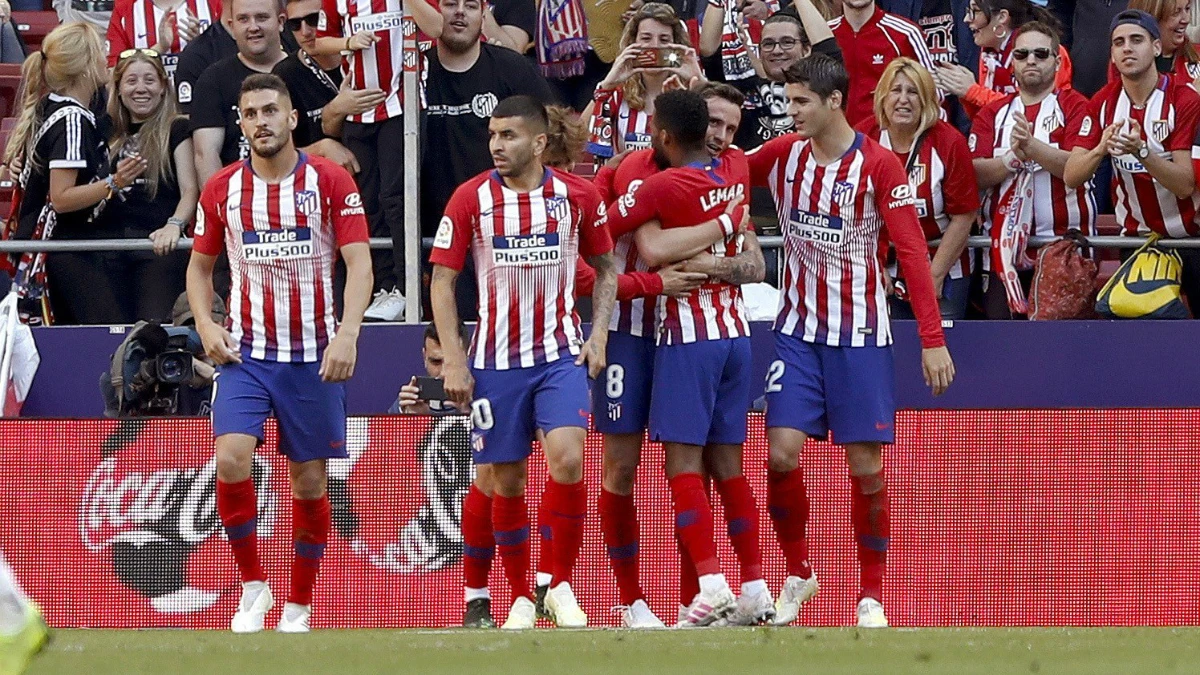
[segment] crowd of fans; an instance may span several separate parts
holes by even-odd
[[[404,165],[402,12],[409,9],[421,31],[420,234],[432,237],[454,187],[491,166],[486,122],[498,100],[524,93],[578,112],[588,154],[571,151],[558,162],[584,170],[649,145],[655,98],[669,88],[728,82],[745,97],[736,142],[747,150],[794,129],[784,94],[784,72],[813,52],[844,60],[852,77],[847,116],[857,129],[893,150],[908,170],[931,249],[932,270],[945,318],[1010,318],[1012,286],[1001,281],[1011,251],[976,253],[966,247],[967,236],[995,231],[1013,190],[1033,190],[1027,225],[1031,235],[1095,234],[1098,215],[1113,213],[1122,234],[1200,235],[1195,157],[1200,157],[1200,56],[1193,44],[1191,0],[1032,2],[1028,0],[793,0],[676,0],[671,4],[634,0],[625,12],[614,60],[606,64],[592,47],[582,0],[389,0],[117,0],[113,3],[54,0],[63,23],[27,54],[0,0],[0,61],[23,61],[24,84],[1,168],[18,183],[20,199],[8,227],[11,237],[68,240],[130,238],[151,240],[153,251],[70,251],[13,259],[11,267],[23,284],[47,290],[46,318],[60,324],[130,323],[167,317],[183,286],[187,255],[177,244],[191,233],[200,186],[221,167],[247,157],[236,106],[239,85],[249,74],[274,72],[286,82],[300,117],[294,140],[303,151],[329,158],[355,173],[374,237],[391,238],[394,248],[374,250],[375,296],[366,318],[397,321],[404,312]],[[1183,291],[1193,305],[1200,300],[1200,249],[1183,249]],[[891,266],[893,312],[910,317],[901,269]],[[473,274],[460,275],[460,315],[474,316]],[[667,47],[670,63],[647,62],[648,48]],[[772,213],[768,198],[754,195],[754,214]],[[1027,293],[1031,270],[1016,270]]]

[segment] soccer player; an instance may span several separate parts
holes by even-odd
[[[777,602],[776,624],[789,624],[797,618],[800,605],[815,595],[819,586],[810,566],[805,535],[809,506],[798,458],[808,437],[831,438],[845,449],[852,487],[852,518],[861,572],[857,618],[859,627],[887,627],[881,595],[889,533],[888,501],[880,447],[894,440],[894,392],[891,330],[877,241],[885,219],[901,265],[907,272],[911,304],[919,324],[925,380],[939,396],[954,378],[954,365],[945,346],[924,237],[914,205],[914,192],[896,155],[850,127],[845,112],[850,83],[845,66],[819,54],[799,62],[786,72],[786,88],[796,133],[774,139],[748,155],[753,183],[771,187],[785,239],[781,307],[774,325],[777,356],[767,374],[768,496],[771,518],[786,561],[788,576]]]
[[[529,580],[529,518],[525,501],[526,467],[535,433],[540,429],[551,479],[544,495],[553,540],[554,572],[545,600],[547,612],[559,627],[582,627],[588,624],[569,583],[582,542],[586,498],[582,461],[589,406],[586,377],[598,375],[604,365],[608,324],[615,298],[617,279],[610,253],[612,245],[603,224],[603,204],[594,186],[580,178],[545,167],[540,158],[546,144],[547,114],[544,106],[529,96],[515,96],[498,103],[489,122],[489,142],[495,167],[461,185],[451,198],[434,241],[431,295],[435,322],[441,334],[448,334],[458,322],[454,288],[469,251],[474,257],[480,291],[480,321],[470,349],[470,369],[463,346],[452,341],[443,344],[445,391],[455,403],[471,405],[474,429],[472,442],[475,463],[490,465],[493,483],[492,514],[495,541],[514,599],[503,629],[533,629],[537,615]],[[576,258],[582,254],[597,271],[593,300],[594,329],[585,343],[574,305]]]
[[[1139,10],[1127,10],[1114,17],[1111,29],[1111,58],[1120,75],[1093,96],[1084,114],[1068,127],[1065,147],[1071,151],[1063,174],[1067,188],[1077,188],[1092,178],[1105,156],[1112,158],[1116,218],[1125,235],[1143,235],[1152,232],[1171,239],[1200,236],[1197,212],[1200,201],[1194,174],[1194,160],[1200,156],[1200,98],[1189,82],[1157,73],[1154,60],[1162,52],[1158,24],[1150,15]],[[1192,305],[1200,305],[1200,249],[1177,249],[1183,260],[1182,290]]]
[[[254,449],[262,442],[264,420],[273,412],[278,421],[280,450],[289,460],[293,502],[292,520],[295,551],[291,572],[291,589],[277,628],[281,632],[309,632],[312,593],[332,521],[326,487],[326,460],[347,457],[344,382],[354,373],[356,342],[372,284],[367,228],[361,198],[349,173],[333,162],[296,151],[291,135],[298,121],[284,82],[275,75],[252,75],[243,81],[239,101],[241,131],[251,142],[251,157],[217,171],[202,193],[187,281],[188,297],[206,353],[219,367],[211,410],[217,462],[217,508],[241,574],[244,588],[230,628],[237,633],[261,632],[265,616],[274,603],[257,550],[257,499],[251,473]],[[228,254],[232,277],[229,329],[214,322],[211,314],[215,257],[223,251]],[[339,253],[347,269],[341,325],[334,321],[332,270]]]
[[[0,554],[0,673],[19,675],[48,642],[49,634],[39,608],[26,597],[2,554]]]
[[[646,178],[637,188],[628,192],[608,214],[610,232],[617,237],[634,230],[639,253],[651,266],[697,257],[687,269],[706,272],[713,281],[684,296],[659,298],[655,331],[657,337],[648,417],[651,437],[664,443],[667,473],[671,486],[677,534],[699,576],[699,589],[679,627],[707,626],[726,617],[738,603],[719,568],[713,534],[712,512],[703,482],[705,447],[740,455],[746,432],[746,408],[749,397],[749,328],[738,285],[763,279],[764,263],[753,234],[740,232],[741,223],[728,214],[748,193],[748,172],[742,152],[734,150],[714,159],[708,149],[709,109],[702,94],[686,91],[670,91],[657,98],[652,140],[661,164],[672,167]],[[765,613],[773,614],[757,546],[758,509],[743,475],[734,480],[717,482],[730,519],[729,530],[743,567],[743,595]],[[641,226],[656,220],[662,227]],[[744,244],[752,253],[740,257]]]

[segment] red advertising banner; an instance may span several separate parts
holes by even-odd
[[[897,417],[898,442],[885,456],[892,506],[892,535],[884,602],[895,626],[1100,625],[1194,625],[1200,622],[1194,579],[1200,557],[1200,410],[909,411]],[[226,628],[238,594],[238,579],[215,509],[211,434],[206,420],[0,420],[0,547],[53,626]],[[459,418],[371,417],[350,420],[350,459],[330,465],[337,531],[327,551],[316,593],[314,623],[316,627],[438,627],[458,624],[462,614],[460,504],[471,475],[468,429]],[[813,509],[808,534],[822,593],[802,611],[800,624],[851,625],[858,577],[849,519],[849,483],[840,449],[815,443],[803,458]],[[643,578],[653,610],[673,619],[678,605],[677,559],[660,447],[649,444],[637,486]],[[257,460],[260,542],[278,599],[286,594],[291,545],[286,461],[276,453],[273,430]],[[600,462],[600,438],[590,433],[587,447],[590,514],[575,589],[593,625],[615,625],[616,595],[595,512]],[[766,444],[761,416],[752,415],[745,465],[761,505],[765,499]],[[762,541],[768,582],[777,593],[784,569],[763,507]],[[530,484],[532,514],[545,479],[544,464],[534,456]],[[492,573],[494,610],[502,618],[507,595],[498,566]],[[731,550],[723,544],[720,555],[731,583],[739,581]]]

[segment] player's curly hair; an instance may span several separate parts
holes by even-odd
[[[588,137],[588,131],[584,122],[574,110],[561,106],[547,106],[549,121],[547,136],[547,144],[542,156],[543,165],[567,171],[571,170],[582,154]]]

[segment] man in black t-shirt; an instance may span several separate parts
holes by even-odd
[[[190,114],[196,85],[203,72],[213,65],[238,53],[237,43],[233,36],[233,23],[232,0],[223,0],[221,18],[207,28],[194,40],[189,42],[179,56],[174,75],[179,110],[184,114]],[[285,52],[292,53],[299,48],[292,36],[283,34],[282,45]]]
[[[532,45],[538,19],[536,0],[496,0],[485,3],[481,28],[482,35],[488,44],[508,48],[519,53],[526,53]],[[427,2],[414,2],[409,7],[418,26],[422,31],[436,40],[443,32],[445,22],[439,5],[431,4]]]
[[[214,64],[203,73],[195,86],[191,114],[191,125],[198,176],[201,186],[222,167],[249,156],[249,144],[243,136],[239,124],[238,100],[241,84],[246,77],[258,73],[270,73],[286,56],[281,47],[280,35],[285,19],[276,0],[232,0],[233,30],[239,53]]]
[[[286,84],[299,117],[298,124],[293,134],[295,145],[305,148],[330,137],[340,137],[340,129],[347,115],[362,113],[372,109],[384,101],[385,95],[381,89],[354,90],[344,86],[339,55],[313,55],[322,0],[290,0],[286,6],[287,26],[301,48],[276,65],[274,71]]]

